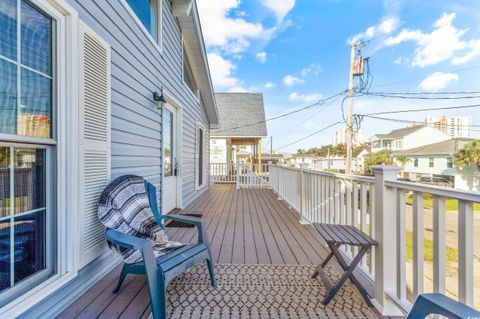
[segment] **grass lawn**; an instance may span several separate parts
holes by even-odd
[[[413,232],[407,230],[406,239],[406,244],[407,248],[406,253],[406,258],[408,262],[413,261]],[[424,261],[433,261],[433,240],[424,237]],[[452,247],[446,246],[446,262],[458,262],[458,251]]]
[[[447,199],[445,204],[446,206],[446,210],[454,211],[458,210],[458,200],[452,199]],[[428,208],[432,208],[433,206],[433,196],[429,194],[424,194],[424,207]],[[406,203],[410,205],[412,205],[413,201],[413,195],[411,194],[407,194],[406,199]],[[474,206],[474,210],[476,211],[480,211],[480,203],[475,203]]]

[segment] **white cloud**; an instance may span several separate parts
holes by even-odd
[[[257,56],[255,56],[257,60],[261,63],[265,63],[267,60],[267,53],[265,52],[261,52],[257,54],[255,55]]]
[[[290,75],[286,75],[283,79],[283,83],[287,86],[292,86],[304,83],[304,80],[301,79],[297,77]]]
[[[221,88],[234,87],[239,85],[239,79],[232,76],[232,72],[236,69],[236,66],[230,61],[224,58],[220,55],[216,53],[208,53],[208,59],[213,85],[217,88]]]
[[[261,0],[262,4],[267,8],[271,10],[276,16],[277,17],[277,21],[282,21],[289,12],[294,8],[296,0]]]
[[[275,83],[271,82],[267,82],[266,84],[265,82],[264,88],[267,89],[271,89],[275,87],[276,86]]]
[[[323,98],[323,95],[318,93],[302,94],[298,94],[297,92],[293,92],[290,94],[288,99],[293,102],[309,103],[317,101]]]
[[[450,83],[455,82],[459,80],[459,76],[457,74],[453,73],[449,73],[436,72],[432,74],[431,74],[420,83],[419,87],[424,90],[429,91],[435,92],[443,89],[449,85]]]
[[[355,35],[348,40],[348,44],[353,43],[363,40],[368,40],[380,36],[394,32],[399,26],[399,19],[395,16],[390,16],[382,19],[379,24],[368,27],[364,32]]]
[[[302,77],[305,77],[311,74],[315,76],[318,76],[322,71],[323,73],[323,68],[320,64],[314,63],[313,63],[309,65],[309,66],[302,69],[301,72]]]
[[[229,53],[237,53],[245,51],[250,45],[250,39],[263,39],[271,36],[273,29],[268,30],[260,23],[249,22],[243,16],[239,17],[232,17],[231,12],[235,11],[240,4],[240,0],[218,0],[214,1],[208,0],[198,0],[197,3],[201,19],[203,32],[206,43],[208,47],[220,47]]]
[[[236,86],[232,87],[228,90],[229,92],[242,93],[250,92],[249,90],[241,86]]]
[[[416,43],[417,47],[414,52],[413,58],[411,62],[412,66],[424,67],[436,64],[451,59],[453,64],[460,64],[465,63],[480,55],[480,40],[463,41],[462,38],[469,29],[458,29],[453,25],[453,21],[456,17],[456,13],[444,13],[433,25],[433,29],[429,34],[418,30],[403,29],[398,35],[389,38],[383,43],[387,46],[393,46],[408,41],[412,41]],[[464,55],[458,57],[454,56],[461,53]]]

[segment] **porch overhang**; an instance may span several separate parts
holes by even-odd
[[[204,106],[206,112],[210,123],[212,127],[216,127],[219,122],[218,112],[214,96],[214,92],[203,37],[196,2],[191,0],[173,0],[172,7],[173,14],[177,19],[181,29],[184,41],[185,51],[190,62],[192,71],[200,92],[200,101]]]

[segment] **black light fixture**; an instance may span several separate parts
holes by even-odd
[[[159,109],[163,108],[164,104],[167,102],[164,96],[163,89],[163,87],[162,86],[160,93],[156,92],[153,93],[153,98],[155,102],[160,102],[158,106]]]

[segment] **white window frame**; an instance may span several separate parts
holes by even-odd
[[[205,126],[200,122],[196,122],[195,137],[195,190],[200,190],[207,186],[208,184],[206,173],[207,169],[206,168],[208,164],[207,161],[207,135]],[[203,156],[202,179],[203,184],[199,185],[198,173],[200,169],[200,164],[199,160],[200,156],[200,150],[203,154]],[[200,135],[199,136],[200,129],[203,130],[203,148],[201,151],[199,147]]]
[[[190,64],[190,61],[187,54],[186,55],[186,50],[187,46],[185,44],[184,38],[182,33],[181,39],[182,49],[181,47],[182,53],[182,64],[181,73],[182,83],[183,85],[195,100],[199,103],[200,103],[200,92],[198,88],[195,92],[187,85],[187,84],[185,80],[185,64],[184,66],[185,57],[189,62]],[[193,74],[193,69],[192,72]]]
[[[7,142],[18,142],[36,144],[56,145],[51,157],[56,165],[54,181],[57,185],[54,204],[56,213],[56,234],[55,245],[57,254],[56,265],[56,274],[31,289],[0,309],[0,318],[14,318],[19,316],[34,305],[41,301],[76,277],[78,273],[78,224],[78,183],[79,179],[78,146],[79,141],[78,120],[78,13],[64,0],[30,0],[34,4],[55,21],[55,50],[52,55],[55,59],[56,69],[54,88],[55,109],[52,116],[52,122],[55,128],[55,139],[21,138],[11,135],[7,136],[1,135],[0,140]]]
[[[120,3],[133,19],[138,27],[139,27],[153,45],[157,51],[161,54],[163,54],[163,0],[156,0],[158,3],[158,10],[157,14],[158,16],[157,35],[157,39],[155,39],[136,14],[130,6],[126,0],[120,0]]]

